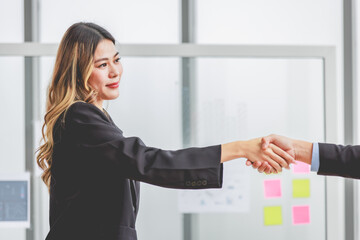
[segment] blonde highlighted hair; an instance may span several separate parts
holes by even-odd
[[[74,24],[67,30],[62,39],[57,52],[56,59],[51,81],[48,88],[46,107],[46,113],[44,117],[44,123],[42,127],[42,144],[37,150],[37,163],[43,170],[42,179],[50,190],[51,175],[52,157],[54,144],[53,133],[54,127],[60,116],[64,113],[61,121],[64,121],[66,112],[73,103],[80,101],[92,103],[96,100],[97,94],[88,83],[93,67],[93,59],[96,48],[100,41],[106,39],[111,40],[115,45],[115,40],[111,34],[103,28],[93,23],[84,23],[80,22]]]

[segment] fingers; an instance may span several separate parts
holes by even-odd
[[[264,161],[265,162],[258,161],[252,162],[249,160],[246,161],[246,166],[251,166],[255,169],[259,169],[257,170],[261,173],[263,172],[267,174],[275,174],[278,172],[271,166],[270,166],[268,162]]]
[[[263,173],[268,166],[269,165],[265,162],[263,162],[258,169],[259,174],[260,173]]]
[[[272,139],[271,136],[265,136],[267,137],[263,137],[261,140],[262,145],[262,149],[265,150],[267,149],[270,143],[271,141],[272,143]]]
[[[263,162],[261,166],[260,166],[258,170],[261,174],[263,172],[267,174],[277,173],[277,172],[274,168],[270,166],[268,162]]]
[[[272,149],[273,148],[269,148],[265,150],[266,154],[279,164],[280,166],[286,168],[286,169],[290,169],[288,162],[283,159],[282,157],[277,154],[274,153]],[[279,151],[279,149],[276,150]],[[282,151],[281,148],[280,151]],[[272,145],[271,143],[270,145]]]
[[[273,174],[277,174],[278,172],[273,168],[271,168],[271,172],[269,173]]]
[[[286,163],[294,163],[294,164],[296,163],[294,158],[289,154],[277,146],[273,144],[268,145],[270,146],[270,147],[273,151],[275,153],[283,159],[284,159],[288,162]]]
[[[266,167],[264,171],[266,174],[271,174],[271,170],[273,169],[270,165],[266,163],[267,166]]]
[[[270,157],[266,155],[264,155],[264,157],[269,164],[278,172],[282,172],[282,167],[275,161]]]
[[[252,165],[254,169],[258,169],[262,164],[263,163],[259,161],[255,161]]]

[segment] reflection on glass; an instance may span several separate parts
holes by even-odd
[[[24,86],[24,57],[0,57],[0,77],[1,81],[0,94],[0,102],[2,103],[2,107],[0,117],[0,174],[10,174],[23,173],[25,170],[25,108],[25,102],[24,95],[25,91]],[[0,232],[0,239],[25,239],[25,230],[16,228],[3,228]]]
[[[201,144],[209,144],[238,138],[247,139],[275,132],[296,138],[321,141],[324,136],[324,115],[323,74],[322,61],[314,59],[299,60],[271,59],[199,59],[197,64],[198,90],[199,127],[198,138]]]
[[[179,43],[179,12],[179,1],[175,0],[154,0],[150,1],[144,0],[136,0],[138,1],[126,0],[117,1],[109,0],[98,1],[80,0],[74,1],[70,0],[54,1],[40,0],[41,26],[40,24],[41,42],[60,42],[62,36],[68,27],[74,23],[79,21],[94,22],[104,27],[113,34],[116,39],[121,43]],[[66,11],[66,17],[63,16]]]
[[[239,59],[217,58],[203,58],[197,60],[197,94],[195,103],[198,110],[196,114],[198,128],[196,132],[196,137],[199,145],[207,145],[252,138],[275,133],[311,141],[324,141],[324,95],[323,62],[319,59],[267,59],[245,58]],[[224,164],[224,182],[222,190],[184,191],[179,194],[180,208],[185,211],[203,213],[198,215],[198,222],[192,227],[197,228],[199,240],[232,239],[236,238],[257,239],[264,239],[270,236],[275,236],[279,239],[301,239],[308,238],[325,239],[325,206],[324,179],[313,174],[285,171],[281,174],[272,176],[261,175],[252,169],[245,166],[245,161],[241,160]],[[310,209],[310,222],[294,227],[292,219],[299,219],[293,216],[292,206],[303,205]],[[293,189],[292,180],[303,177],[308,184],[306,194],[301,198],[294,198],[292,192],[304,189]],[[264,184],[271,179],[278,180],[275,185]]]
[[[1,148],[0,155],[0,172],[21,172],[25,170],[25,125],[24,112],[25,110],[24,105],[25,101],[24,96],[25,91],[24,88],[24,63],[23,57],[0,57],[0,77],[1,81],[0,94],[0,101],[2,103],[2,112],[0,120],[0,134],[1,132],[0,143]]]
[[[13,0],[11,1],[2,1],[0,9],[0,43],[18,43],[24,41],[24,29],[23,25],[24,25],[23,21],[24,8],[23,10],[24,0]]]

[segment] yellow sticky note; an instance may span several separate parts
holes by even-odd
[[[310,197],[310,179],[294,179],[292,183],[293,183],[293,197],[296,198],[306,198]]]
[[[273,206],[269,207],[264,207],[264,224],[265,226],[278,225],[282,225],[282,210],[281,206]]]

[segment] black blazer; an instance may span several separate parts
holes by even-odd
[[[191,148],[174,151],[161,150],[157,148],[147,147],[138,137],[124,137],[122,132],[106,114],[92,104],[81,102],[77,102],[72,105],[65,115],[65,121],[61,122],[62,114],[58,119],[53,132],[54,139],[53,160],[51,168],[50,207],[50,231],[45,240],[59,239],[64,240],[80,239],[133,240],[137,239],[135,224],[139,203],[139,181],[170,188],[189,189],[220,188],[222,184],[223,167],[220,163],[221,149],[220,145],[201,148]]]
[[[320,163],[318,174],[325,175],[341,176],[345,177],[354,178],[360,179],[360,146],[346,146],[331,144],[319,143],[319,147]]]

